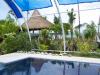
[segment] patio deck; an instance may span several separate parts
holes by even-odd
[[[10,53],[12,54],[1,55],[0,58],[0,62],[1,64],[5,64],[17,61],[24,59],[31,58],[37,58],[44,59],[57,60],[70,61],[78,62],[82,62],[91,63],[100,64],[100,59],[98,58],[89,58],[83,57],[79,57],[69,56],[71,57],[67,56],[60,56],[56,55],[44,54],[37,54],[23,53]]]

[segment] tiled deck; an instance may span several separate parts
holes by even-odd
[[[28,58],[39,58],[44,59],[57,60],[69,61],[82,62],[91,63],[95,63],[100,64],[100,59],[98,58],[90,58],[80,57],[76,57],[70,56],[72,57],[66,56],[57,56],[56,54],[56,56],[48,54],[49,55],[41,54],[37,54],[23,53],[10,53],[12,54],[1,55],[0,58],[0,63],[4,64],[16,61]]]

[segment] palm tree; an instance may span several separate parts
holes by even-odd
[[[96,26],[94,22],[92,21],[89,25],[87,22],[86,26],[87,25],[86,29],[84,31],[84,36],[87,40],[88,39],[94,40],[96,35],[96,27],[95,29]]]
[[[51,30],[54,31],[56,39],[57,39],[57,35],[62,33],[62,31],[60,23],[60,18],[55,16],[54,17],[54,25],[51,26]],[[68,23],[63,23],[64,27],[64,30],[67,35],[69,28],[70,30],[70,24]]]
[[[73,25],[76,18],[75,19],[76,15],[74,12],[74,9],[71,9],[71,11],[68,11],[67,14],[69,18],[69,23],[71,26],[71,30],[70,28],[71,32],[71,39],[73,39]]]
[[[59,24],[60,22],[60,18],[55,16],[54,14],[54,24]]]
[[[60,21],[59,17],[54,16],[54,23],[55,24],[51,25],[50,30],[54,32],[55,36],[55,39],[58,39],[58,34],[62,33],[61,32],[61,27],[59,21],[60,23]]]

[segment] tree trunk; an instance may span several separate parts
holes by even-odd
[[[72,24],[71,31],[71,40],[73,40],[73,26]]]

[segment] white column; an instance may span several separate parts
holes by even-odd
[[[79,0],[77,0],[77,4],[78,12],[78,18],[79,22],[78,20],[79,24],[78,22],[79,26],[79,37],[80,35],[80,11]]]
[[[66,50],[66,42],[65,37],[64,26],[62,21],[60,12],[59,8],[57,4],[57,2],[58,1],[54,0],[55,5],[57,9],[58,14],[60,19],[60,22],[62,30],[63,39],[64,49],[64,54]]]
[[[23,15],[21,10],[20,10],[18,6],[14,1],[14,0],[11,1],[14,2],[14,3],[17,7],[22,15],[25,22],[25,23],[27,30],[30,42],[31,42],[31,36],[29,30],[28,24],[27,21]]]

